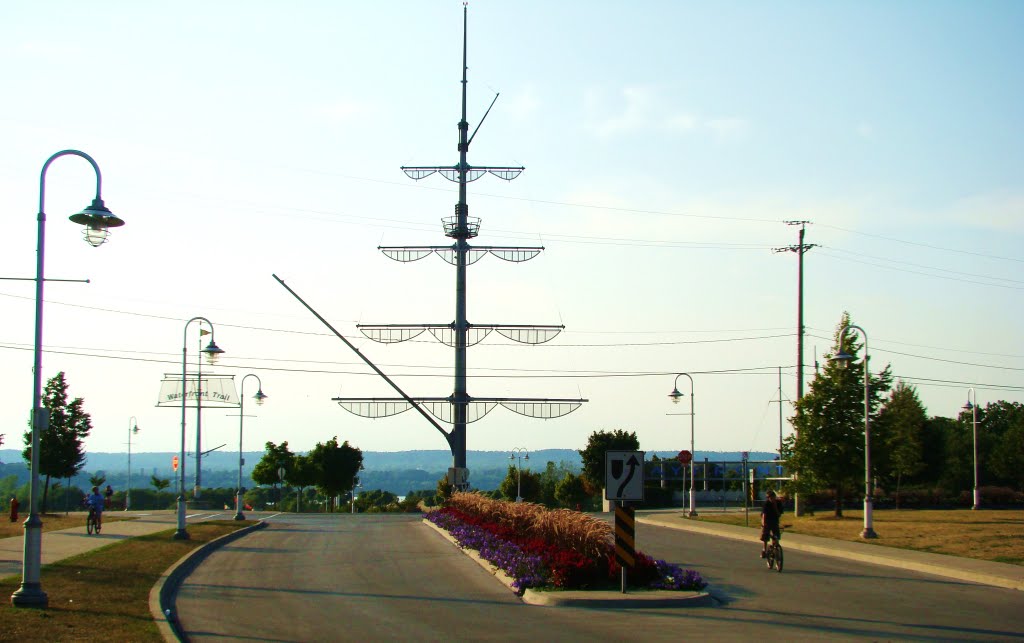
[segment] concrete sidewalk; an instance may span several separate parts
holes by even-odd
[[[45,565],[113,543],[130,538],[174,528],[176,516],[172,511],[133,512],[114,512],[117,517],[126,519],[104,522],[100,535],[88,535],[84,526],[56,531],[44,531],[42,535],[41,563]],[[0,539],[0,578],[22,574],[22,567],[24,535]]]
[[[879,544],[863,542],[851,542],[785,532],[782,542],[785,548],[897,568],[998,587],[1024,591],[1024,566],[1015,565],[890,547]],[[758,544],[759,531],[751,528],[690,519],[681,510],[636,511],[636,522],[713,535]]]

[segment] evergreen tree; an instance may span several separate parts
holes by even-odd
[[[61,371],[47,382],[43,393],[42,406],[49,411],[49,426],[40,436],[39,473],[46,477],[41,505],[41,512],[46,512],[50,479],[72,478],[84,467],[86,457],[83,440],[90,434],[92,428],[90,415],[84,411],[84,402],[81,397],[68,402],[68,385],[65,378],[65,373]],[[32,433],[31,428],[24,435],[23,439],[26,446],[22,455],[31,468],[32,450]]]
[[[835,517],[841,517],[844,494],[858,486],[864,475],[864,375],[863,360],[856,361],[863,344],[856,341],[856,333],[846,327],[851,323],[849,314],[844,312],[837,326],[832,354],[838,354],[842,348],[855,359],[848,365],[829,360],[811,382],[808,393],[795,405],[796,415],[790,419],[796,432],[784,441],[784,455],[792,471],[797,474],[796,487],[801,493],[826,489],[832,490],[835,498]],[[869,419],[873,419],[884,395],[888,392],[893,377],[887,365],[878,375],[870,375],[869,398]],[[880,452],[876,442],[872,449],[872,456]]]
[[[926,412],[913,387],[899,381],[880,411],[872,433],[878,436],[875,444],[879,445],[874,461],[877,470],[884,478],[895,478],[896,487],[895,502],[898,509],[900,505],[900,488],[904,478],[915,475],[924,468],[921,437],[927,420]]]

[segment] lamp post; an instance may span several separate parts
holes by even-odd
[[[841,329],[839,334],[840,352],[831,359],[847,365],[853,360],[853,356],[845,352],[842,345],[846,330],[857,330],[864,336],[864,422],[865,444],[865,487],[864,510],[864,527],[861,534],[861,538],[878,538],[877,534],[873,528],[872,516],[873,502],[873,492],[871,478],[870,436],[870,412],[869,399],[870,389],[869,368],[868,335],[864,329],[854,324],[848,324]]]
[[[194,321],[205,322],[210,326],[211,339],[208,346],[200,352],[206,353],[209,363],[213,364],[219,355],[225,351],[215,345],[213,324],[207,318],[196,316],[186,322],[183,333],[183,346],[181,404],[181,439],[179,477],[179,495],[177,499],[177,528],[173,539],[188,539],[189,535],[186,529],[185,472],[185,443],[187,388],[187,333],[189,325]]]
[[[128,511],[130,507],[131,474],[131,438],[133,434],[137,434],[139,430],[136,417],[132,416],[129,421],[128,440],[128,479],[125,500],[125,506],[124,511]]]
[[[39,207],[37,218],[37,244],[33,386],[33,397],[31,421],[31,455],[30,510],[28,519],[24,522],[23,575],[22,583],[12,595],[12,604],[17,607],[48,607],[48,598],[40,583],[42,522],[38,512],[39,490],[39,449],[41,433],[49,427],[49,411],[41,407],[42,385],[42,341],[44,288],[45,224],[46,217],[44,208],[45,180],[47,169],[58,157],[73,155],[83,158],[91,164],[96,176],[96,194],[90,206],[70,217],[71,221],[86,226],[85,240],[96,248],[107,240],[108,228],[118,227],[124,224],[123,220],[112,214],[105,206],[101,197],[102,178],[97,164],[88,154],[75,150],[64,150],[51,155],[43,165],[40,176]]]
[[[239,404],[240,404],[239,417],[240,421],[239,426],[239,455],[238,484],[236,498],[236,511],[235,520],[246,520],[243,511],[242,486],[243,466],[244,462],[243,455],[242,444],[244,413],[244,392],[245,380],[251,377],[257,378],[258,388],[257,393],[253,396],[258,406],[262,406],[267,396],[262,391],[261,379],[256,374],[247,374],[241,378]]]
[[[972,415],[973,435],[973,499],[972,510],[977,510],[980,506],[980,500],[978,458],[978,447],[977,442],[978,436],[977,403],[975,389],[972,387],[968,389],[968,400],[963,409],[971,411]]]
[[[680,398],[685,395],[678,390],[678,381],[680,377],[685,376],[690,380],[691,388],[690,398],[691,436],[690,484],[689,497],[689,509],[688,516],[698,516],[695,506],[695,487],[694,464],[695,457],[694,444],[694,386],[693,379],[688,373],[681,373],[676,376],[673,391],[668,395],[674,404],[679,404]]]
[[[520,447],[512,448],[512,452],[509,457],[510,461],[518,458],[517,469],[517,495],[516,502],[522,502],[523,498],[521,496],[521,464],[523,459],[529,460],[529,454],[527,449]]]
[[[360,483],[358,483],[353,486],[351,497],[351,504],[350,513],[354,514],[354,502],[356,495],[356,488],[362,488],[363,485]]]

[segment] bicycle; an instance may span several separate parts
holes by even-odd
[[[778,538],[773,534],[767,546],[765,560],[769,569],[773,569],[780,573],[782,573],[784,557],[783,549]],[[780,532],[781,535],[781,527]]]
[[[101,525],[96,513],[95,508],[90,508],[89,511],[86,522],[87,533],[90,535],[94,533],[98,535],[100,533]]]

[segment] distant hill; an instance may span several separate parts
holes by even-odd
[[[393,452],[363,452],[365,469],[359,476],[364,489],[383,489],[400,495],[412,490],[433,489],[451,465],[451,453],[447,450],[420,450]],[[483,490],[495,489],[505,476],[511,460],[507,451],[468,451],[467,458],[473,486]],[[83,472],[72,480],[72,484],[85,488],[91,475],[101,472],[116,489],[127,486],[127,453],[89,453]],[[132,453],[132,488],[148,487],[150,476],[173,480],[177,479],[170,460],[178,453],[162,452]],[[237,485],[238,467],[238,452],[218,450],[203,456],[203,486],[232,488]],[[580,470],[581,459],[577,451],[570,449],[550,449],[531,452],[523,467],[535,470],[544,469],[547,462],[565,463],[573,470]],[[20,485],[28,480],[28,471],[19,450],[0,450],[0,479],[15,475]],[[711,462],[740,461],[741,452],[698,452],[695,459],[699,462],[706,458]],[[263,452],[244,452],[243,485],[254,486],[248,475],[263,456]],[[768,461],[775,457],[774,453],[751,452],[748,457],[753,461]],[[194,475],[194,462],[190,455],[186,470],[187,485],[191,486]],[[677,452],[648,452],[646,457],[674,458]]]

